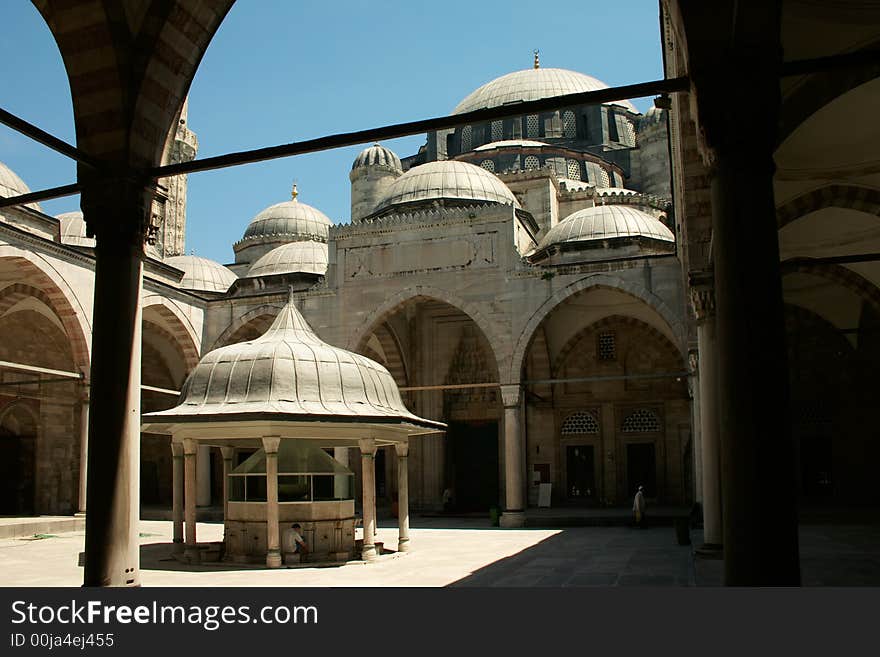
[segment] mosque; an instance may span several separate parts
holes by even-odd
[[[389,370],[413,413],[449,424],[446,434],[421,440],[410,453],[410,505],[415,509],[440,509],[445,491],[456,509],[473,512],[501,505],[507,489],[521,491],[520,509],[537,503],[538,483],[551,483],[553,505],[613,505],[625,502],[640,483],[657,502],[679,504],[694,500],[694,452],[687,358],[688,322],[672,211],[666,111],[654,107],[642,116],[628,100],[596,106],[569,107],[430,133],[417,154],[402,158],[378,143],[363,150],[351,165],[351,222],[337,225],[297,195],[272,199],[247,223],[227,265],[185,253],[186,178],[169,180],[156,245],[148,248],[143,289],[142,412],[168,409],[201,356],[214,348],[255,339],[270,326],[292,290],[300,311],[325,341],[364,354]],[[95,245],[79,212],[48,217],[35,205],[4,209],[0,226],[1,362],[0,417],[3,433],[3,514],[69,514],[85,508],[83,483]],[[541,67],[536,56],[534,66],[488,82],[456,104],[454,113],[606,87],[598,79],[573,71]],[[171,505],[171,452],[167,436],[142,434],[140,488],[143,508]],[[222,487],[220,457],[205,446],[199,454],[199,504],[218,504]],[[172,162],[193,159],[199,144],[183,110],[171,154]],[[396,463],[378,450],[376,493],[391,505],[395,499]],[[25,182],[3,165],[0,191],[5,197],[28,192]],[[251,455],[242,449],[235,464]]]

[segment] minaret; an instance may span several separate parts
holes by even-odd
[[[167,189],[168,198],[164,210],[164,219],[158,233],[156,247],[163,258],[185,254],[185,235],[187,200],[187,175],[183,174],[158,181]],[[165,164],[174,164],[191,161],[195,158],[198,147],[197,136],[187,127],[188,107],[188,98],[184,101],[174,139]]]

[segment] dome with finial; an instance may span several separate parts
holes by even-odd
[[[8,198],[31,193],[30,189],[18,175],[10,168],[2,162],[0,162],[0,197]],[[25,206],[35,210],[42,211],[38,203],[30,203]]]
[[[382,365],[364,356],[327,344],[317,336],[290,299],[266,332],[254,340],[221,347],[205,354],[184,383],[177,406],[167,410],[146,414],[143,419],[149,423],[219,420],[293,420],[331,422],[405,423],[432,430],[445,428],[445,424],[416,416],[405,407],[393,377]]]
[[[180,288],[195,291],[225,293],[237,279],[236,275],[229,269],[218,262],[191,254],[174,256],[165,259],[165,263],[184,272],[184,275],[180,282]]]
[[[380,166],[387,167],[396,171],[402,172],[402,165],[400,159],[394,152],[376,142],[375,144],[361,151],[355,159],[352,165],[352,171],[365,167]]]
[[[549,230],[540,243],[537,250],[540,251],[552,245],[599,242],[621,238],[636,238],[641,237],[674,244],[675,238],[672,232],[662,222],[650,215],[633,207],[620,205],[599,205],[574,212]]]

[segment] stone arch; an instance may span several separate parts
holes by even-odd
[[[67,282],[55,268],[38,254],[26,251],[10,245],[0,245],[0,261],[7,260],[16,264],[20,269],[21,277],[27,277],[30,284],[26,283],[14,283],[3,288],[0,295],[15,303],[28,296],[34,296],[51,309],[60,321],[70,342],[72,355],[75,367],[88,375],[90,364],[91,327],[88,316],[76,295]]]
[[[386,367],[392,375],[399,386],[406,386],[409,379],[407,365],[403,356],[403,351],[396,335],[387,322],[383,322],[378,325],[373,333],[376,337],[385,355],[385,363]]]
[[[251,310],[234,320],[220,335],[213,343],[211,350],[240,341],[235,339],[235,336],[252,323],[259,320],[269,318],[274,319],[282,309],[282,306],[274,304],[264,304]]]
[[[521,379],[522,369],[528,349],[535,332],[541,324],[561,303],[577,294],[596,288],[605,288],[625,293],[644,303],[658,314],[678,341],[677,350],[686,356],[681,345],[685,344],[685,327],[672,310],[664,301],[641,286],[604,274],[597,274],[577,281],[557,291],[538,308],[527,321],[516,342],[512,351],[505,383],[518,383]]]
[[[805,193],[781,205],[777,210],[777,224],[779,229],[808,214],[825,208],[834,207],[856,210],[880,217],[880,190],[872,188],[854,185],[834,184],[821,187]]]
[[[504,370],[502,365],[506,360],[506,353],[503,349],[505,342],[490,323],[476,304],[469,302],[455,294],[432,286],[418,285],[401,291],[388,299],[371,313],[350,336],[345,348],[355,352],[374,329],[379,325],[380,321],[392,314],[407,303],[420,298],[428,298],[443,302],[460,310],[468,316],[477,326],[486,338],[492,350],[492,354],[498,364],[499,374]]]
[[[143,321],[156,325],[173,338],[173,344],[179,348],[185,360],[187,372],[195,367],[199,360],[199,347],[200,341],[191,322],[174,302],[157,295],[148,295],[143,302]],[[149,321],[148,315],[153,313],[161,318],[163,324]]]
[[[798,258],[782,262],[782,275],[793,273],[805,273],[819,276],[840,285],[846,289],[853,292],[862,299],[872,305],[875,309],[880,310],[880,289],[875,285],[853,270],[837,264],[811,262],[810,258]]]

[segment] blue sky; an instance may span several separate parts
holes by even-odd
[[[551,5],[534,1],[452,0],[437,3],[373,0],[339,0],[335,2],[272,0],[239,0],[229,13],[205,55],[190,91],[189,126],[199,137],[199,157],[448,114],[459,101],[477,87],[505,73],[532,66],[532,50],[540,48],[541,66],[571,69],[591,75],[613,86],[662,78],[657,0],[589,0]],[[187,251],[228,263],[233,261],[232,243],[241,237],[250,219],[266,206],[288,199],[292,181],[297,181],[301,201],[317,207],[336,222],[348,220],[350,200],[348,170],[363,145],[189,176]],[[50,33],[35,9],[27,0],[4,0],[0,9],[0,55],[4,64],[0,106],[69,142],[75,141],[68,86],[61,59]],[[33,191],[75,181],[73,163],[0,125],[0,159],[18,173]],[[424,140],[424,135],[384,142],[402,157],[414,153]],[[49,215],[79,208],[77,196],[41,204]],[[632,99],[641,112],[650,107],[650,99]]]

